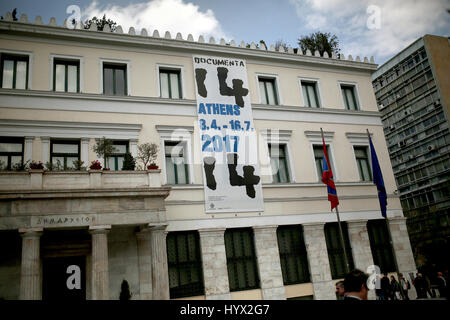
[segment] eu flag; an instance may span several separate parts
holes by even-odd
[[[387,195],[382,174],[381,170],[375,150],[371,139],[369,134],[369,139],[371,155],[372,167],[373,181],[376,186],[377,186],[378,194],[379,201],[382,214],[382,215],[385,219],[386,217]]]

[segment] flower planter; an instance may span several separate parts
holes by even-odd
[[[157,165],[150,165],[146,167],[148,168],[146,169],[151,170],[155,170],[159,168]]]

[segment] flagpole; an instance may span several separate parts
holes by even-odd
[[[336,213],[337,217],[339,230],[340,240],[342,248],[343,248],[346,268],[345,272],[347,275],[350,271],[350,266],[348,260],[345,243],[343,235],[340,217],[338,208],[338,204],[335,209],[336,209]],[[320,128],[323,142],[324,142],[324,136],[322,128]],[[330,168],[328,169],[331,170],[331,165],[329,163]]]
[[[386,224],[388,232],[388,236],[392,254],[394,259],[394,263],[396,274],[397,272],[397,277],[400,290],[403,299],[404,295],[404,294],[402,286],[400,282],[400,278],[399,274],[400,274],[394,248],[393,244],[392,237],[390,229],[390,225],[389,221],[387,217],[387,211],[386,214],[384,217]],[[371,141],[370,136],[369,130],[367,129],[366,129],[369,141]]]

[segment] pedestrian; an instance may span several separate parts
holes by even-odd
[[[414,283],[413,283],[416,289],[417,295],[417,299],[426,299],[427,297],[427,283],[425,279],[423,277],[421,273],[417,273],[415,280],[414,278]]]
[[[395,278],[394,276],[391,276],[390,286],[391,292],[391,299],[394,300],[401,300],[400,287],[399,283]]]
[[[447,282],[443,276],[443,273],[441,272],[437,272],[437,285],[440,297],[443,298],[447,296]]]
[[[425,276],[422,277],[425,279],[426,283],[426,290],[428,294],[429,294],[431,298],[434,298],[435,297],[435,293],[433,289],[431,287],[431,283],[429,277],[425,275]]]
[[[344,281],[338,281],[336,284],[336,290],[335,292],[338,300],[342,300],[344,298],[345,294]]]
[[[409,281],[404,278],[402,273],[400,273],[399,276],[400,280],[399,282],[402,289],[402,299],[405,300],[409,300],[408,291],[410,289],[410,285]]]
[[[344,281],[344,285],[345,293],[344,300],[351,300],[355,301],[360,300],[367,300],[368,293],[369,289],[367,286],[367,282],[369,275],[365,273],[360,270],[356,269],[346,275]]]
[[[380,281],[381,285],[382,299],[379,300],[388,300],[390,296],[391,289],[390,286],[390,282],[387,273],[384,273],[383,279],[382,277]]]

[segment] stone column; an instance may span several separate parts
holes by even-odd
[[[347,226],[349,234],[349,238],[352,250],[355,268],[359,269],[364,272],[368,272],[367,271],[368,266],[374,265],[373,258],[371,250],[369,237],[367,229],[367,220],[357,220],[353,221],[347,221]],[[371,300],[376,299],[375,290],[370,290],[368,297]]]
[[[31,161],[33,156],[32,157],[32,152],[33,142],[35,137],[31,137],[27,136],[24,140],[24,162],[29,161]]]
[[[414,273],[414,276],[417,272],[417,270],[407,230],[406,221],[407,217],[393,217],[388,219],[388,223],[392,238],[392,243],[396,258],[399,271],[406,279],[410,281],[411,287],[412,290],[409,290],[409,299],[416,299],[416,293],[413,288],[412,281],[409,276],[409,273]]]
[[[92,297],[91,295],[92,300],[109,300],[109,277],[108,254],[108,240],[107,235],[111,226],[91,226],[89,230],[92,236],[92,256],[91,260],[92,266]]]
[[[166,232],[165,230],[167,226],[166,224],[159,224],[155,225],[150,225],[151,249],[152,271],[152,294],[154,300],[166,300],[170,299],[169,285],[168,270],[167,249],[166,242]]]
[[[21,300],[42,300],[42,283],[41,272],[40,249],[40,240],[43,230],[42,228],[33,228],[31,229],[20,229],[19,231],[22,237],[22,251],[21,272],[20,295]]]
[[[80,160],[84,162],[84,166],[89,166],[89,138],[81,138],[80,158]]]
[[[152,289],[152,265],[151,244],[150,229],[144,228],[136,233],[138,254],[139,283],[140,291],[140,300],[151,300],[153,296]]]
[[[261,227],[253,227],[255,240],[255,245],[262,293],[263,300],[286,300],[286,292],[284,287],[279,253],[277,236],[276,231],[278,226],[265,226]]]
[[[316,223],[312,224],[303,224],[305,243],[310,269],[311,280],[313,285],[314,297],[317,300],[336,300],[334,284],[332,280],[325,237],[324,230],[324,223]]]
[[[50,137],[41,137],[42,155],[42,162],[45,164],[50,161]]]
[[[224,235],[225,229],[201,229],[199,230],[202,259],[204,281],[206,300],[231,300],[231,296],[229,286],[227,263]]]
[[[137,156],[137,145],[138,139],[130,139],[129,142],[129,149],[131,154],[135,159]],[[146,169],[145,167],[144,170]]]

